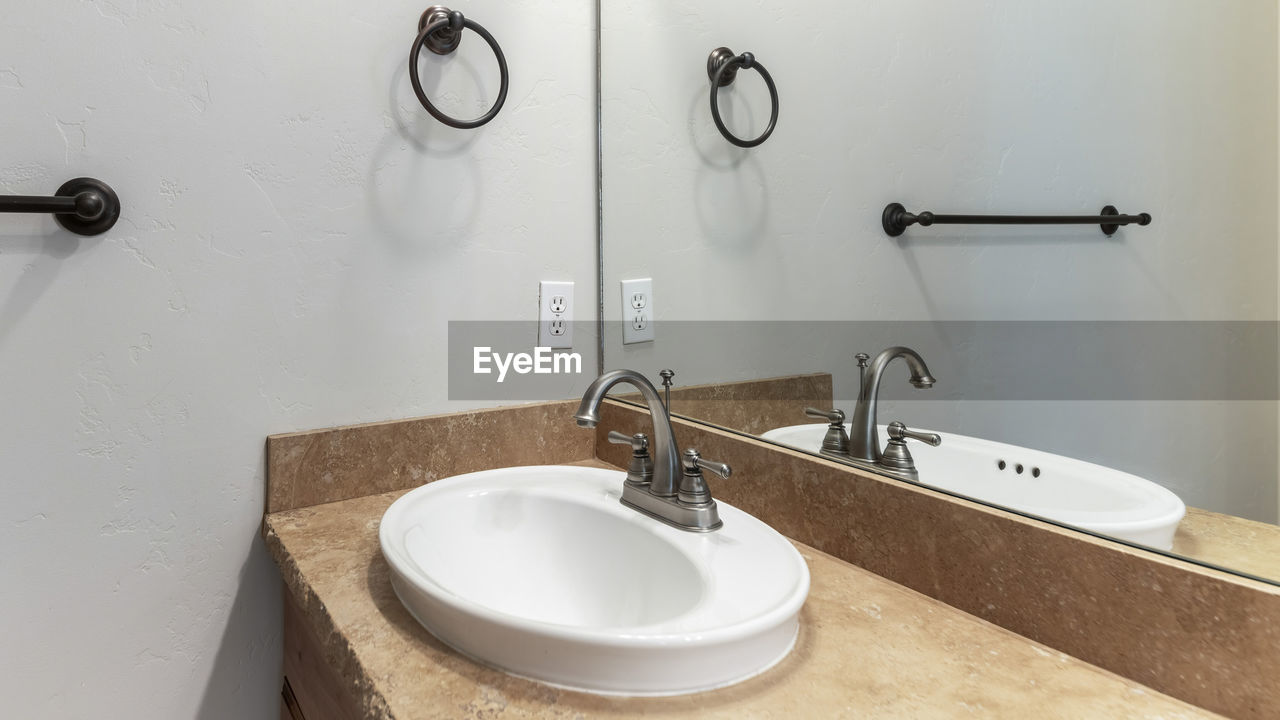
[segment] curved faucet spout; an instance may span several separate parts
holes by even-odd
[[[599,422],[598,408],[605,395],[614,385],[625,382],[637,388],[647,404],[653,426],[654,473],[650,493],[669,498],[676,495],[680,474],[680,455],[666,411],[658,392],[651,382],[641,374],[632,370],[620,369],[607,372],[595,379],[584,393],[575,417],[579,426],[593,429]]]
[[[893,360],[900,357],[906,362],[911,373],[910,383],[917,388],[929,388],[936,382],[922,357],[912,349],[901,346],[893,346],[879,353],[865,369],[859,395],[852,419],[850,437],[850,453],[852,457],[876,463],[881,455],[877,429],[877,415],[878,391],[884,371]]]

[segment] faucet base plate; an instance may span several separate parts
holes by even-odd
[[[704,533],[720,529],[723,525],[714,500],[702,506],[692,506],[681,503],[673,497],[669,499],[654,495],[646,490],[625,483],[621,500],[621,504],[666,524],[684,531]]]
[[[872,462],[853,457],[849,455],[838,455],[821,451],[822,456],[840,461],[862,470],[870,472],[883,476],[915,483],[919,483],[919,472],[913,469],[905,469],[893,467],[879,462]]]

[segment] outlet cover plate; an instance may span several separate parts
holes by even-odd
[[[539,286],[538,339],[538,346],[556,349],[571,348],[573,343],[574,282],[542,281]]]
[[[623,344],[634,344],[655,341],[655,333],[653,320],[654,302],[652,277],[621,281],[621,290],[623,330]]]

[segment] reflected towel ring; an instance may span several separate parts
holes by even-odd
[[[721,47],[712,51],[708,58],[707,71],[711,81],[710,102],[713,119],[719,131],[729,142],[740,147],[747,148],[758,146],[770,136],[776,125],[779,109],[779,100],[777,90],[771,76],[763,65],[756,61],[752,53],[746,52],[736,56],[731,50],[725,47]],[[734,82],[739,68],[757,70],[764,80],[770,93],[772,109],[769,124],[760,136],[752,140],[743,140],[733,135],[723,123],[718,106],[718,89]]]
[[[463,16],[461,12],[450,10],[442,5],[428,7],[419,19],[419,31],[410,52],[409,68],[412,87],[423,107],[440,122],[458,129],[472,129],[486,124],[496,116],[504,103],[508,92],[509,76],[504,54],[493,36],[479,24]],[[484,39],[494,52],[500,71],[500,87],[497,99],[494,104],[484,115],[469,121],[458,120],[447,115],[435,107],[427,97],[421,86],[418,69],[418,58],[424,46],[435,54],[446,55],[454,52],[460,43],[463,28],[471,30]]]

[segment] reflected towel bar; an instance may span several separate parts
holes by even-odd
[[[918,224],[925,227],[938,224],[1098,224],[1106,236],[1112,236],[1121,225],[1136,224],[1142,226],[1150,225],[1152,219],[1150,214],[1121,215],[1114,206],[1106,205],[1098,216],[1042,215],[1018,216],[975,215],[949,215],[926,212],[915,214],[907,212],[901,203],[891,203],[885,207],[882,217],[882,227],[890,237],[901,236],[907,227]]]
[[[54,196],[0,196],[0,213],[51,213],[63,228],[78,234],[88,236],[101,234],[110,229],[118,220],[121,208],[119,198],[109,185],[97,179],[84,177],[69,180],[59,188]]]

